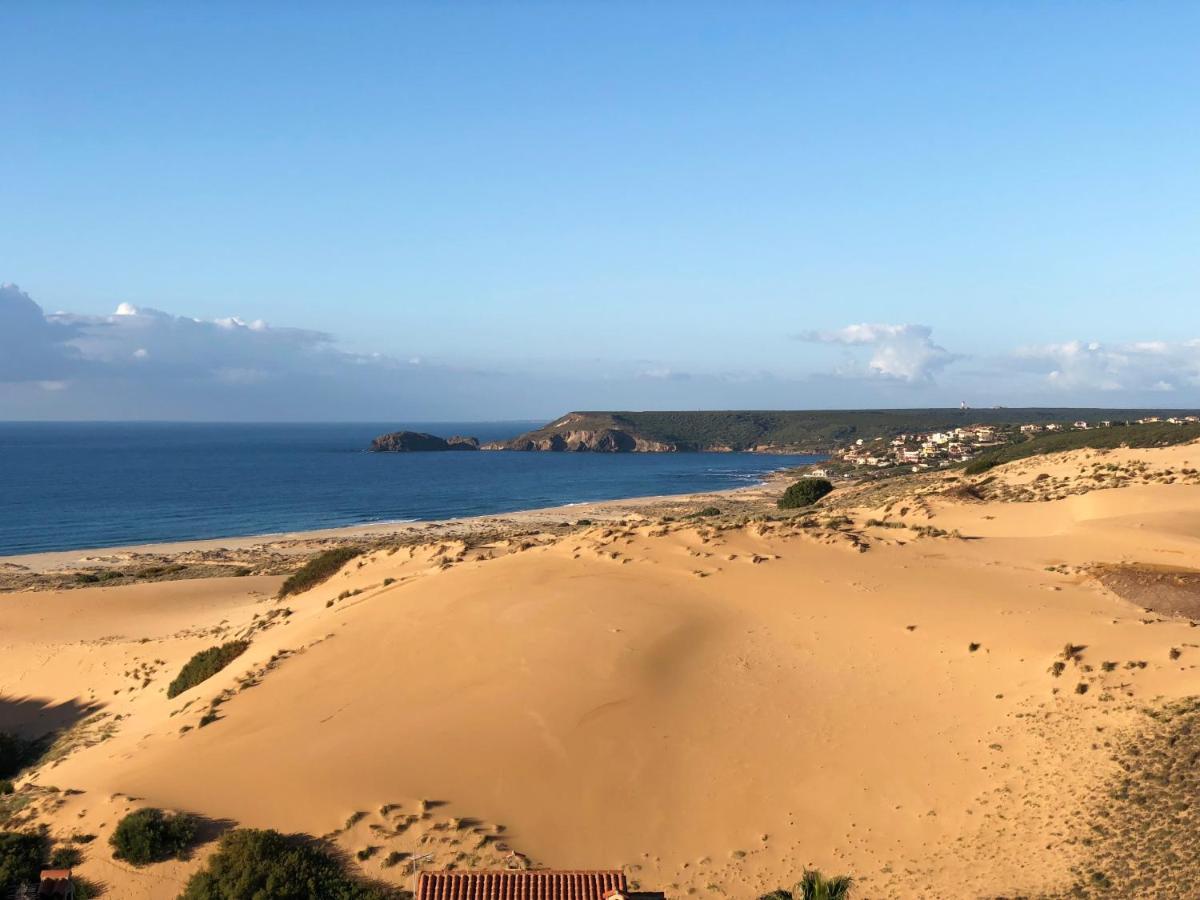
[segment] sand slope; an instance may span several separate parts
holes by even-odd
[[[93,707],[110,727],[105,740],[71,751],[29,781],[83,792],[39,798],[25,813],[64,834],[83,829],[105,837],[121,811],[144,803],[189,810],[215,819],[327,835],[352,852],[372,847],[363,871],[401,884],[404,865],[382,866],[389,853],[431,853],[430,865],[499,865],[510,848],[552,866],[623,866],[646,888],[745,897],[791,881],[808,862],[859,876],[862,896],[999,896],[1062,889],[1085,853],[1071,828],[1084,792],[1115,770],[1105,737],[1137,725],[1144,704],[1200,693],[1200,644],[1187,621],[1150,615],[1087,577],[1085,567],[1100,562],[1200,565],[1200,486],[1154,483],[1095,490],[1037,502],[964,502],[934,495],[895,521],[956,532],[961,538],[864,524],[880,510],[851,511],[853,523],[657,524],[591,528],[558,538],[474,547],[450,543],[374,553],[307,594],[276,603],[267,596],[279,579],[227,579],[0,597],[0,691],[26,700],[18,727],[38,728],[27,698]],[[109,861],[100,840],[83,868],[122,897],[171,897],[198,860],[131,872]],[[250,635],[252,650],[219,676],[169,702],[163,688],[193,651],[236,635]],[[991,473],[1023,486],[1042,472],[1075,472],[1084,461],[1054,458]],[[1161,469],[1200,454],[1194,447],[1136,452]],[[1048,671],[1068,643],[1082,648],[1057,677]],[[197,728],[214,697],[218,720]]]

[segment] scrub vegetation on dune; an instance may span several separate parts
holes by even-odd
[[[128,814],[119,822],[110,839],[114,857],[135,865],[145,865],[183,856],[196,837],[196,824],[193,818],[184,814],[169,814],[155,808],[144,808]]]
[[[1151,423],[1114,426],[1041,435],[1002,447],[979,456],[965,466],[965,474],[981,474],[1001,464],[1040,455],[1085,449],[1149,448],[1170,446],[1187,443],[1200,437],[1200,425],[1192,424]]]
[[[819,478],[805,478],[788,487],[778,501],[779,508],[784,509],[802,508],[816,502],[833,491],[833,485],[828,480]]]
[[[218,673],[247,649],[251,643],[246,640],[235,640],[219,646],[211,647],[196,654],[184,665],[179,674],[169,685],[167,691],[168,698],[173,698]]]
[[[1190,898],[1200,896],[1200,813],[1196,803],[1200,790],[1200,698],[1192,697],[1146,711],[1146,725],[1120,741],[1112,755],[1119,769],[1117,776],[1094,791],[1090,800],[1091,812],[1082,841],[1088,852],[1084,861],[1075,868],[1076,880],[1067,891],[1052,896],[1066,898],[1143,897],[1168,898]]]
[[[760,900],[849,900],[853,879],[846,875],[827,878],[818,870],[805,870],[800,881],[791,890],[779,889],[763,896]]]
[[[287,836],[272,830],[238,829],[225,835],[205,868],[191,877],[179,900],[313,900],[385,900],[402,896],[397,892],[364,884],[349,877],[336,857],[303,836]]]
[[[0,896],[7,897],[19,886],[31,882],[36,883],[46,851],[46,839],[40,835],[14,832],[0,832]]]
[[[315,556],[285,580],[279,591],[279,598],[306,591],[326,581],[338,572],[342,566],[359,555],[363,551],[355,547],[338,547],[323,552]]]
[[[81,856],[77,848],[62,845],[51,850],[52,842],[45,834],[13,831],[0,831],[0,898],[33,896],[22,892],[30,887],[37,886],[42,868],[73,868],[79,863]],[[101,895],[100,889],[88,880],[73,876],[71,880],[74,891],[74,900],[84,900]]]

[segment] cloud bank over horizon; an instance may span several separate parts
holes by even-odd
[[[842,370],[842,374],[853,376],[874,376],[893,379],[911,384],[932,384],[939,373],[948,365],[961,357],[934,343],[930,326],[915,324],[859,323],[831,332],[807,331],[797,337],[803,341],[851,347],[865,346],[871,348],[871,354],[865,365],[865,369],[854,365]]]
[[[914,323],[859,323],[792,336],[815,351],[795,367],[698,371],[675,360],[523,359],[516,355],[502,366],[431,360],[415,347],[388,353],[354,353],[341,348],[334,334],[230,316],[200,319],[121,302],[108,316],[46,311],[15,284],[0,285],[0,419],[399,420],[549,418],[569,409],[885,407],[955,405],[962,398],[972,405],[1200,406],[1200,339],[1107,343],[1074,340],[1017,347],[1007,354],[976,359],[938,344],[932,326]]]

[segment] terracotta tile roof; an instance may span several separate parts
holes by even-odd
[[[424,872],[420,873],[417,900],[603,900],[614,892],[626,893],[626,881],[624,873],[618,870],[564,871],[545,870],[529,871],[468,871]]]

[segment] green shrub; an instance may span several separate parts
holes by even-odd
[[[721,508],[714,506],[708,506],[689,514],[689,518],[707,517],[716,516],[721,514]]]
[[[788,487],[778,502],[778,507],[782,509],[789,509],[798,508],[810,505],[828,494],[833,490],[833,485],[827,479],[813,478],[804,478]]]
[[[10,795],[14,793],[15,789],[13,782],[7,779],[2,779],[0,782],[0,796]]]
[[[854,880],[849,876],[840,876],[825,878],[819,870],[805,870],[799,883],[794,886],[792,890],[778,889],[762,896],[759,900],[848,900]]]
[[[1001,460],[993,456],[980,456],[967,464],[963,470],[966,475],[982,474],[1001,464]]]
[[[218,673],[247,649],[251,643],[246,640],[236,640],[223,645],[211,647],[195,654],[183,667],[178,675],[168,686],[167,697],[172,698]]]
[[[279,598],[308,590],[326,581],[338,572],[344,564],[361,554],[362,549],[351,547],[339,547],[322,552],[311,559],[285,580],[278,593]]]
[[[178,900],[321,900],[378,900],[397,895],[364,885],[348,876],[336,858],[312,843],[297,837],[288,837],[271,830],[236,829],[223,836],[216,852],[210,857],[206,867],[192,876]]]
[[[143,865],[173,858],[181,858],[194,839],[196,828],[194,819],[184,814],[170,815],[157,808],[144,808],[128,814],[119,822],[110,839],[114,858],[136,865]]]
[[[7,896],[18,886],[26,883],[38,881],[47,846],[44,837],[37,835],[13,832],[0,832],[0,896]]]
[[[49,868],[72,869],[78,866],[82,862],[83,856],[80,850],[75,847],[67,846],[55,848],[50,855],[49,860]]]

